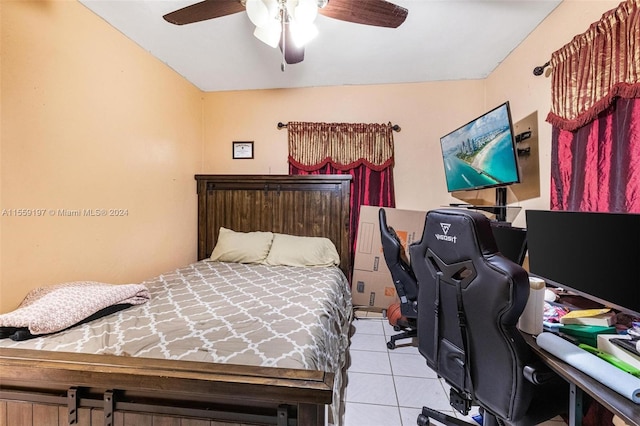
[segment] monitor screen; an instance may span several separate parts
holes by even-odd
[[[514,134],[510,112],[509,103],[505,103],[484,114],[441,138],[441,146],[448,192],[479,189],[507,185],[520,182],[520,178]]]
[[[491,226],[494,238],[498,249],[502,255],[518,265],[522,265],[527,252],[527,230],[523,228],[513,227],[509,225],[504,225],[499,222],[491,222]]]
[[[531,274],[544,279],[548,284],[570,290],[608,306],[640,317],[640,224],[640,214],[551,211],[527,210],[526,214],[529,267]]]

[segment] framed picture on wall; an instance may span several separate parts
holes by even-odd
[[[254,159],[254,141],[234,141],[232,144],[232,159]]]

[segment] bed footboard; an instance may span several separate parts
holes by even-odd
[[[261,425],[293,426],[325,425],[325,406],[331,403],[334,378],[332,373],[315,371],[134,358],[113,356],[7,349],[0,349],[0,426],[87,425],[121,426],[126,425],[196,425],[200,426]]]

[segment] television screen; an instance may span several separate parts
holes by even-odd
[[[499,106],[457,129],[441,138],[441,145],[448,192],[479,189],[507,185],[520,182],[520,177],[517,159],[517,154],[510,112],[509,103],[505,103]]]

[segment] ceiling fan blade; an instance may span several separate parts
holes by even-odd
[[[282,34],[279,46],[281,51],[283,50],[283,41],[284,43],[284,59],[287,64],[295,64],[304,61],[304,47],[298,47],[294,42],[291,34],[290,27],[287,22],[284,26],[284,31]]]
[[[318,10],[319,13],[328,17],[349,22],[381,27],[396,28],[404,22],[408,14],[407,9],[384,0],[329,0],[325,7]]]
[[[200,2],[174,11],[163,16],[166,21],[178,25],[183,25],[203,21],[244,11],[245,9],[240,0],[205,0]]]

